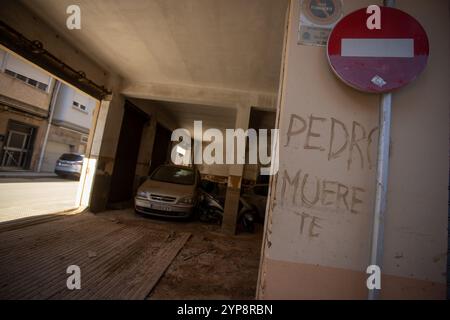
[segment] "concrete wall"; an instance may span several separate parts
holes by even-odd
[[[346,86],[334,76],[328,65],[324,48],[298,45],[299,1],[291,1],[281,104],[279,111],[280,145],[280,171],[274,179],[266,227],[258,296],[265,299],[294,298],[351,298],[366,299],[367,293],[365,271],[369,263],[376,166],[376,156],[379,96],[360,93]],[[384,236],[385,244],[382,271],[382,298],[445,298],[447,238],[448,139],[449,75],[449,1],[398,0],[397,6],[418,19],[426,29],[430,39],[431,53],[428,68],[415,82],[394,94],[388,205]],[[344,15],[355,10],[382,1],[344,0]],[[293,131],[302,132],[288,138],[289,126]],[[343,151],[335,154],[344,145]]]

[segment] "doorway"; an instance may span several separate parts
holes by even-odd
[[[109,204],[127,202],[133,198],[133,188],[135,177],[136,166],[140,145],[143,130],[145,123],[149,121],[149,116],[128,101],[126,101],[124,114],[117,149],[115,163],[111,180],[111,187],[108,202]]]
[[[1,163],[0,165],[2,168],[13,169],[20,169],[24,170],[29,169],[32,155],[35,135],[37,131],[35,127],[15,121],[9,120],[5,144],[2,151]]]
[[[151,165],[148,173],[150,176],[154,169],[161,165],[166,163],[169,155],[169,149],[171,142],[171,130],[167,129],[158,123],[156,128],[155,141],[155,147],[152,154]]]

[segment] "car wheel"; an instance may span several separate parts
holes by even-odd
[[[141,217],[145,216],[135,208],[134,207],[134,211],[137,216]]]

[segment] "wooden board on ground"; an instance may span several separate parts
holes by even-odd
[[[0,232],[0,267],[0,299],[145,299],[190,237],[189,233],[173,233],[137,226],[129,226],[105,220],[90,214],[82,214],[74,218],[68,218],[6,232]],[[68,265],[78,265],[81,270],[81,290],[68,290],[66,283],[69,276],[66,272]]]

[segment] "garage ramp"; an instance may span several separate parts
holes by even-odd
[[[128,226],[100,218],[88,213],[84,213],[75,216],[9,231],[0,232],[0,299],[145,299],[190,237],[190,233],[171,233],[140,226]],[[66,272],[69,265],[78,265],[81,270],[81,290],[69,290],[66,283],[69,276]]]

